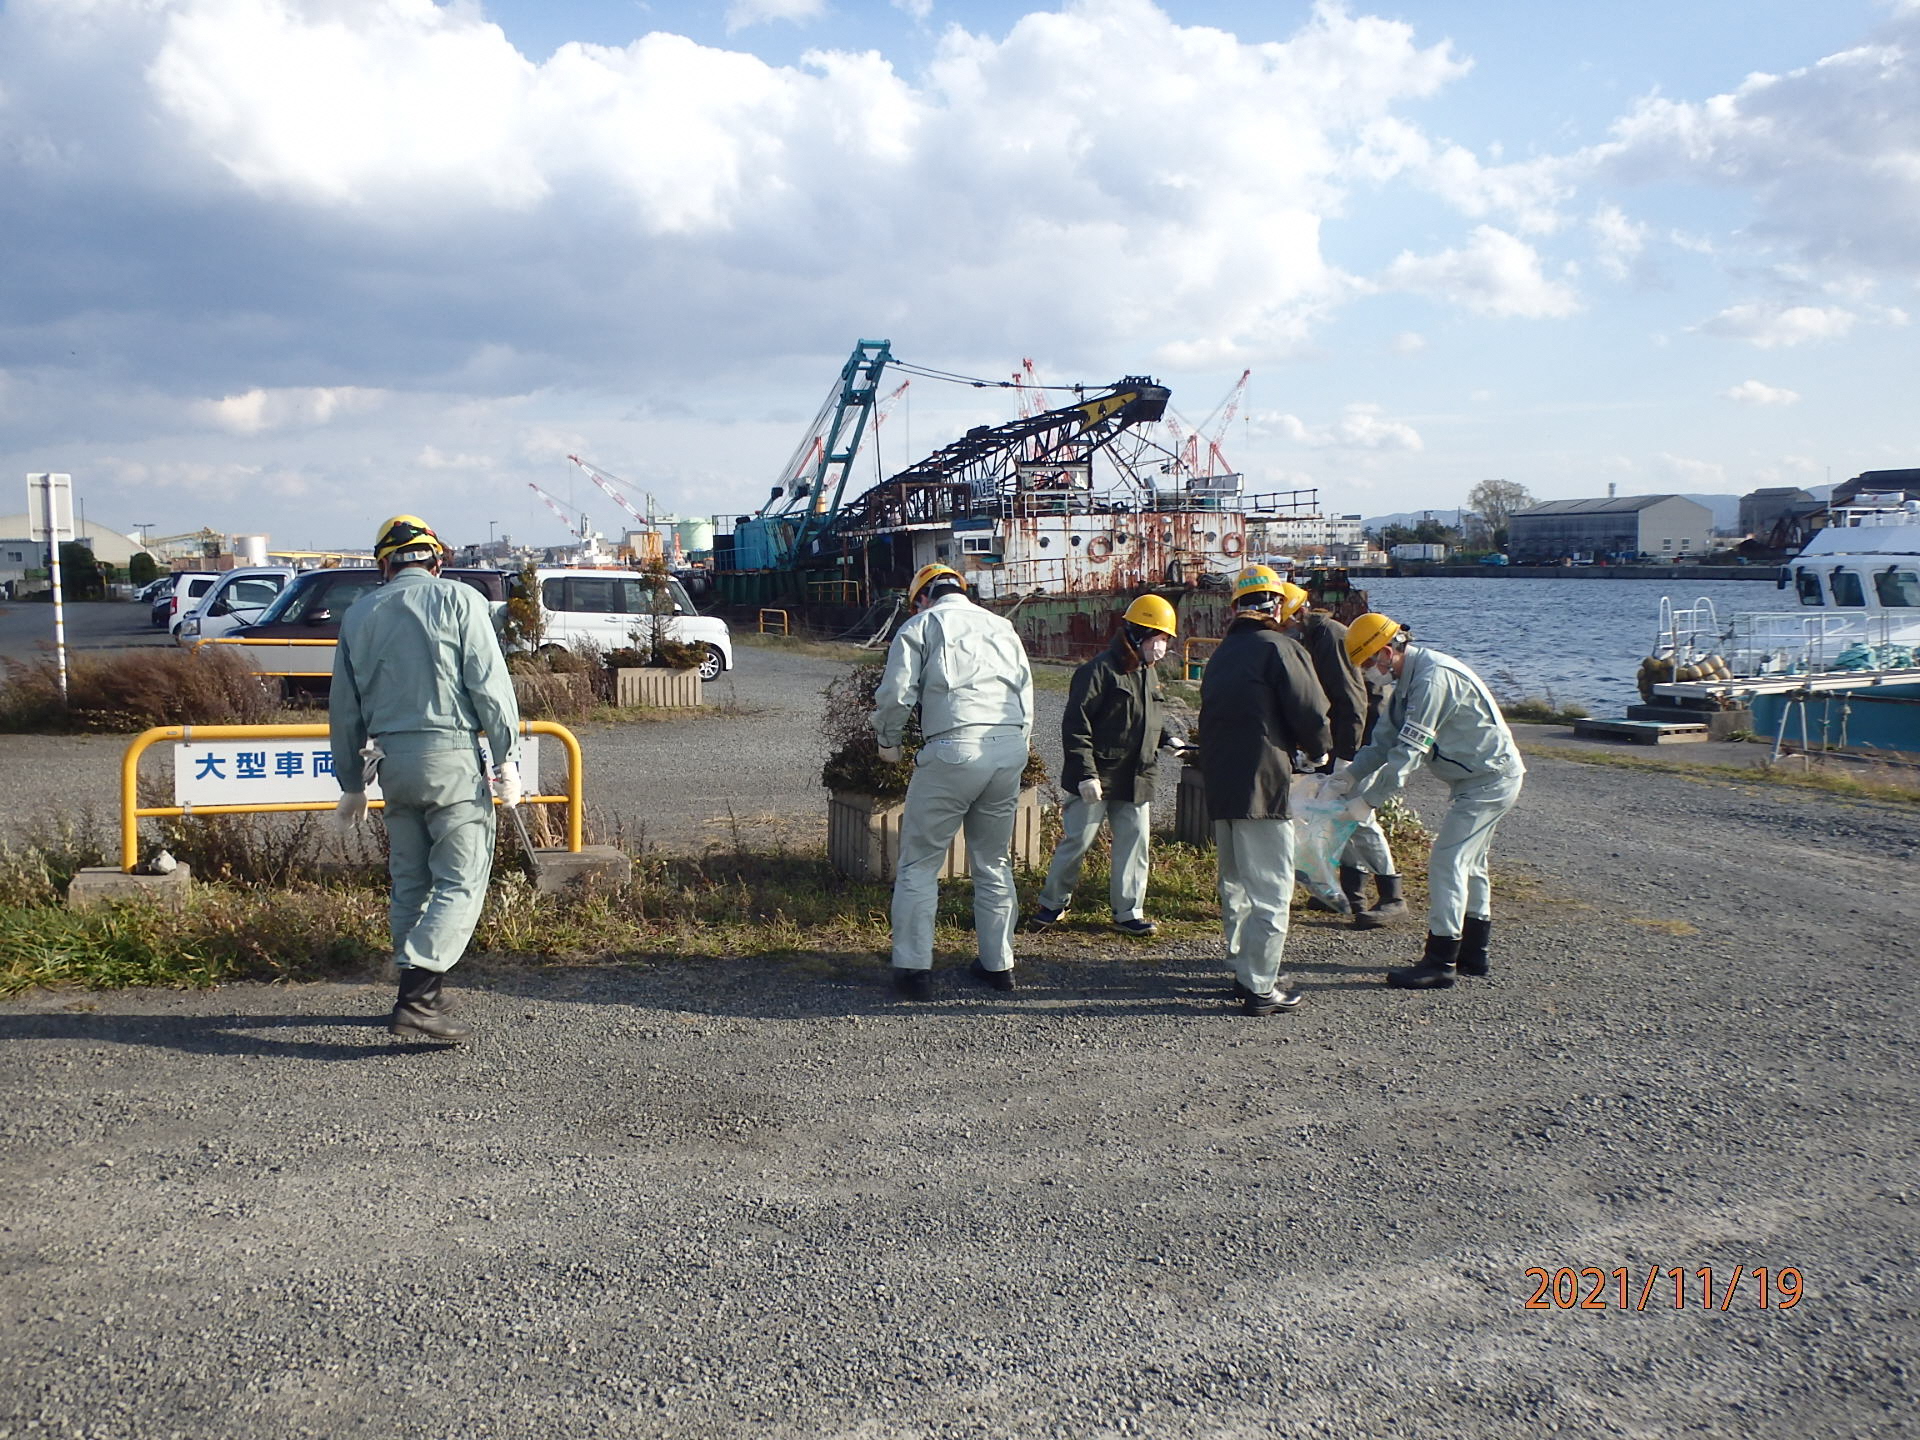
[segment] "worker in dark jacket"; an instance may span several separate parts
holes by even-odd
[[[1347,627],[1325,610],[1311,608],[1308,592],[1298,585],[1283,582],[1280,618],[1286,630],[1306,648],[1328,700],[1334,770],[1345,768],[1366,741],[1381,702],[1347,654]],[[1339,878],[1354,929],[1379,928],[1408,913],[1387,839],[1376,814],[1369,812],[1342,853]],[[1368,909],[1365,894],[1367,873],[1375,876],[1376,904]],[[1314,900],[1316,908],[1337,908]]]
[[[1265,1016],[1298,1004],[1301,996],[1289,990],[1281,968],[1294,886],[1294,838],[1288,802],[1295,753],[1314,769],[1326,763],[1332,742],[1327,701],[1304,647],[1283,632],[1275,615],[1282,581],[1269,567],[1257,565],[1242,571],[1235,583],[1235,617],[1209,661],[1202,684],[1200,723],[1201,765],[1214,832],[1225,947],[1246,1014]]]
[[[1113,831],[1109,894],[1114,927],[1131,936],[1150,937],[1157,931],[1142,909],[1149,873],[1150,814],[1159,752],[1174,745],[1162,718],[1163,697],[1155,669],[1177,632],[1173,606],[1157,595],[1135,598],[1108,650],[1075,670],[1062,719],[1063,765],[1062,784],[1069,795],[1062,807],[1063,832],[1030,923],[1034,930],[1048,929],[1067,911],[1080,878],[1084,857],[1105,818]]]

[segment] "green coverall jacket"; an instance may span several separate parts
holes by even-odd
[[[1106,651],[1075,669],[1062,719],[1063,763],[1061,787],[1071,795],[1085,779],[1098,777],[1105,800],[1132,803],[1151,803],[1159,750],[1168,740],[1162,710],[1165,698],[1153,667],[1144,664],[1122,630]]]
[[[438,731],[452,738],[484,733],[495,765],[519,758],[518,705],[485,599],[470,586],[409,566],[353,605],[344,617],[333,666],[329,713],[336,776],[343,791],[353,793],[365,789],[359,752],[369,736]]]

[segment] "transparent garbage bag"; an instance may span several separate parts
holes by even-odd
[[[1316,897],[1338,910],[1345,911],[1348,906],[1339,883],[1339,861],[1358,823],[1342,814],[1350,796],[1326,794],[1329,775],[1295,774],[1290,787],[1296,878]]]

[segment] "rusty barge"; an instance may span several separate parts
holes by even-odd
[[[976,429],[850,499],[844,494],[854,457],[880,402],[880,380],[893,359],[888,341],[859,341],[813,427],[762,509],[715,536],[713,585],[720,604],[745,620],[761,609],[779,609],[799,632],[863,639],[883,635],[900,616],[906,584],[920,566],[938,560],[966,574],[978,600],[1010,615],[1036,658],[1082,660],[1106,644],[1129,600],[1143,593],[1159,593],[1176,606],[1183,635],[1216,636],[1224,631],[1229,581],[1242,566],[1267,557],[1266,522],[1309,518],[1319,510],[1316,490],[1245,494],[1240,474],[1201,469],[1159,435],[1171,392],[1148,376],[1130,376],[1091,393],[1077,386],[1072,403],[1044,410],[1024,388],[1016,420]],[[1366,602],[1338,570],[1299,575],[1335,613],[1358,614]]]

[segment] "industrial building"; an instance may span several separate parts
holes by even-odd
[[[1603,562],[1647,557],[1656,561],[1698,557],[1712,549],[1713,513],[1706,505],[1672,494],[1549,501],[1514,513],[1509,517],[1509,555],[1515,563],[1551,563],[1562,560]]]
[[[27,513],[0,516],[0,585],[9,582],[19,588],[28,571],[42,571],[47,563],[47,544],[27,538],[31,533],[32,523]],[[76,520],[74,539],[89,548],[98,561],[122,570],[142,547],[136,539],[90,521]]]

